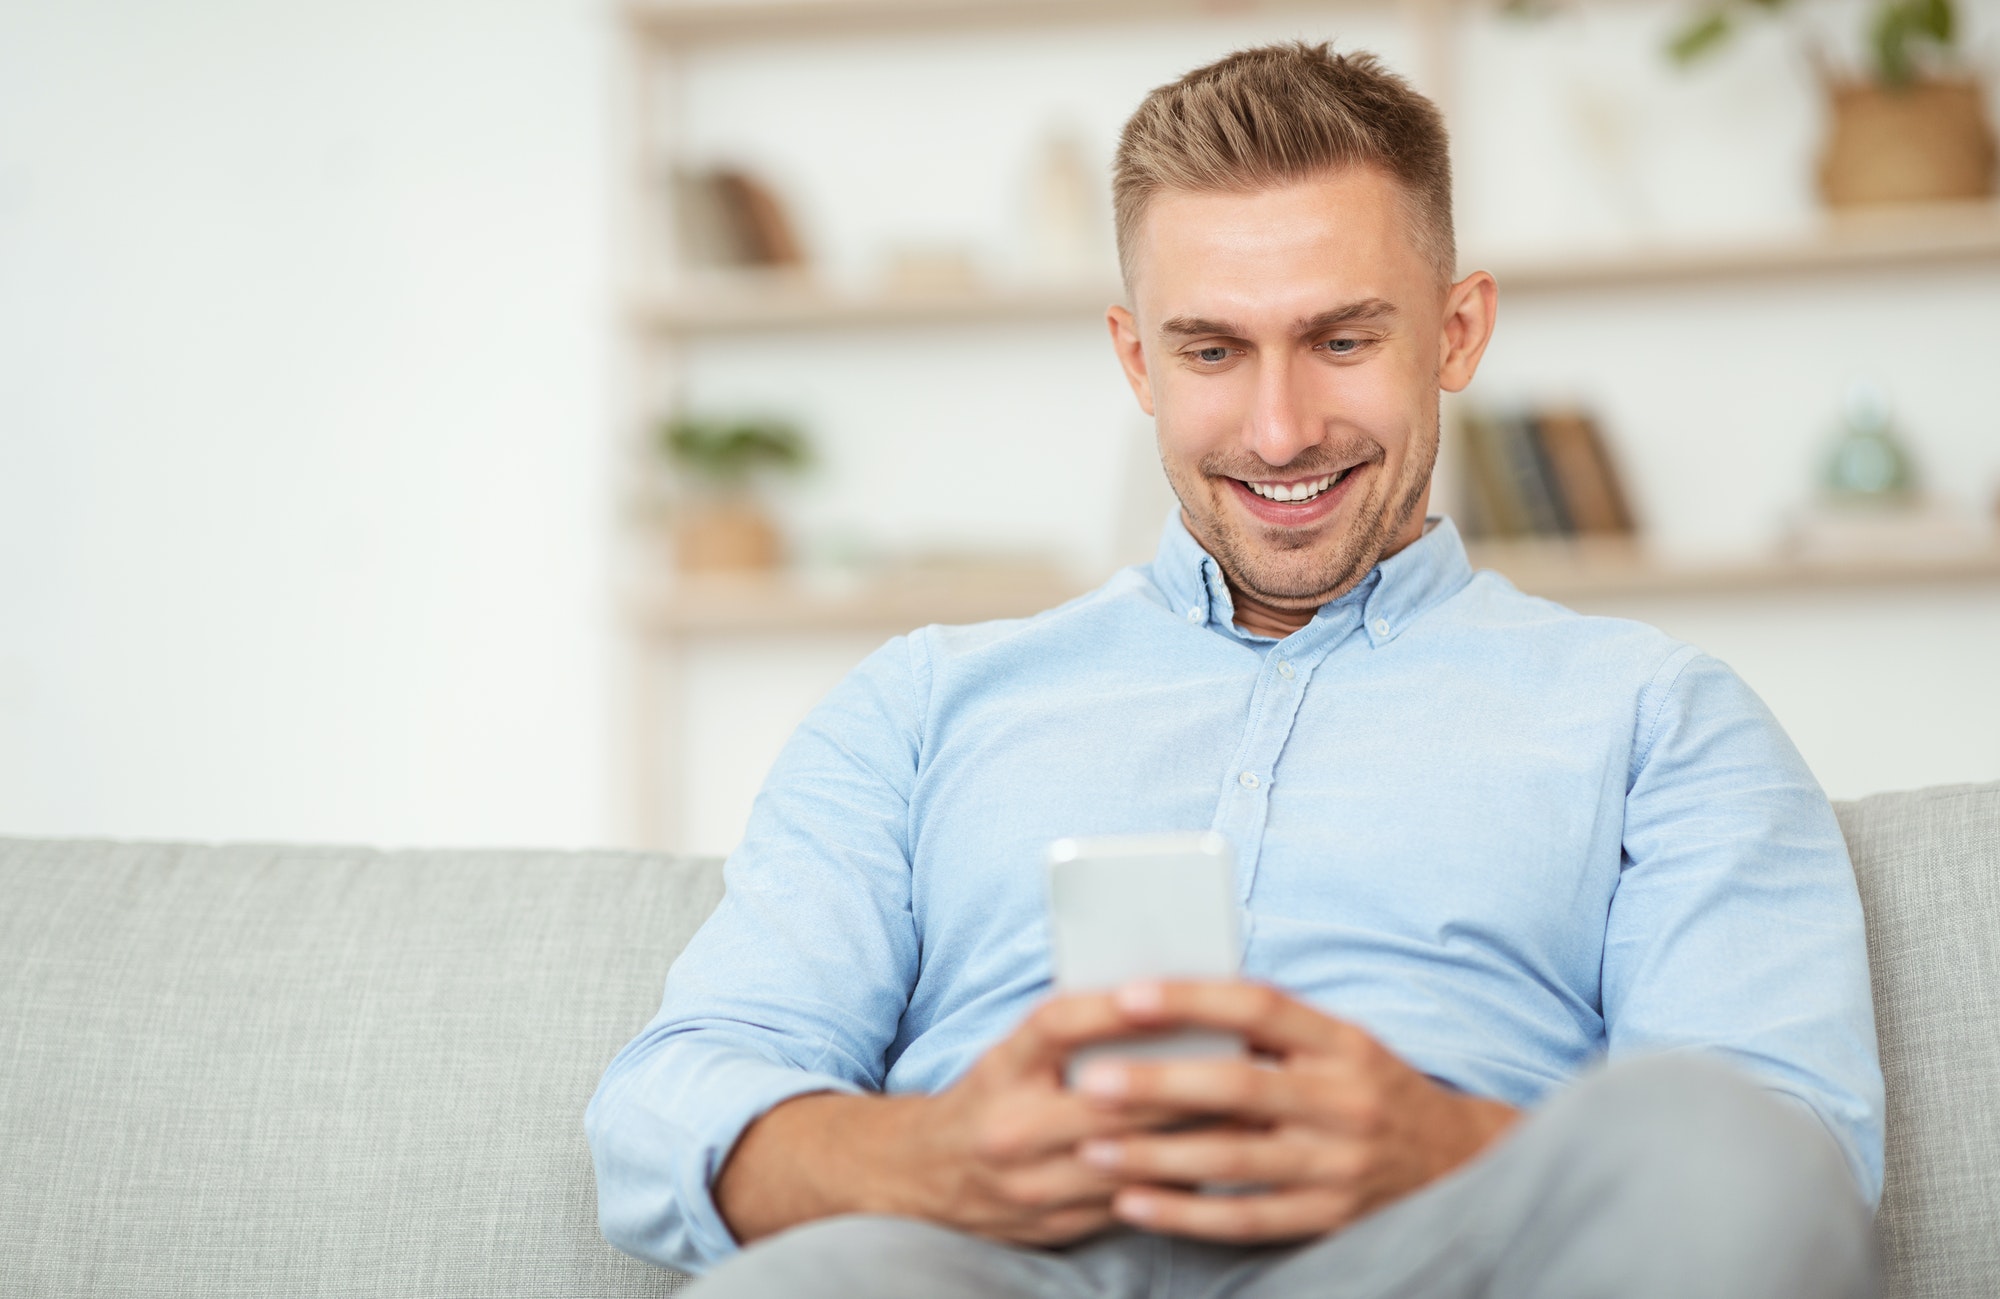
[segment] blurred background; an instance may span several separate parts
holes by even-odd
[[[1482,563],[1579,610],[1643,618],[1730,661],[1768,701],[1833,796],[2000,776],[2000,404],[2000,209],[1994,201],[1992,80],[2000,73],[2000,0],[1584,0],[1499,6],[1467,0],[659,0],[631,7],[595,0],[0,1],[0,834],[469,844],[623,844],[727,851],[776,748],[817,697],[883,639],[917,625],[1032,613],[1149,554],[1171,501],[1101,323],[1117,290],[1105,179],[1118,126],[1147,89],[1241,45],[1296,36],[1376,51],[1445,107],[1454,136],[1462,265],[1499,276],[1501,326],[1473,389],[1448,405],[1436,505],[1460,519]]]

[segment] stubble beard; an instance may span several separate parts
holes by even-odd
[[[1221,480],[1233,464],[1221,458],[1210,458],[1194,471],[1193,478],[1162,460],[1192,534],[1218,563],[1233,586],[1267,604],[1281,608],[1316,608],[1341,596],[1364,579],[1405,530],[1423,501],[1439,448],[1441,422],[1432,426],[1430,437],[1412,444],[1399,481],[1384,488],[1377,484],[1366,499],[1351,503],[1355,508],[1354,520],[1330,540],[1315,532],[1290,533],[1251,522],[1246,528],[1217,497],[1237,490]],[[1355,459],[1351,449],[1312,458],[1328,464]],[[1309,474],[1321,466],[1303,457],[1285,468]]]

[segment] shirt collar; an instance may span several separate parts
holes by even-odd
[[[1332,609],[1361,603],[1364,626],[1372,643],[1379,646],[1393,639],[1426,610],[1459,591],[1471,578],[1472,570],[1456,527],[1447,516],[1430,516],[1422,537],[1382,562],[1348,594],[1321,609],[1320,618]],[[1153,579],[1176,613],[1191,623],[1233,632],[1233,607],[1220,566],[1187,531],[1176,508],[1166,521],[1152,568]]]

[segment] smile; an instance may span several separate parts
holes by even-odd
[[[1249,491],[1274,502],[1294,503],[1310,501],[1345,478],[1352,471],[1351,467],[1319,478],[1291,483],[1260,482],[1238,479]]]

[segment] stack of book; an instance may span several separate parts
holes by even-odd
[[[1474,411],[1461,417],[1458,428],[1462,486],[1458,522],[1467,537],[1488,538],[1630,534],[1636,529],[1627,496],[1596,420],[1575,409],[1552,408],[1517,412]]]

